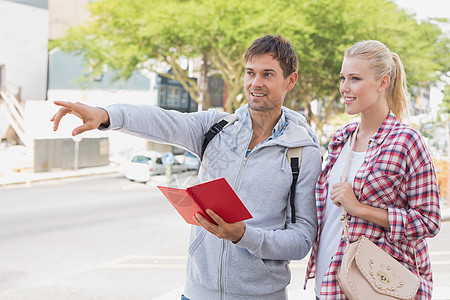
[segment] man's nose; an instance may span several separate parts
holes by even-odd
[[[260,75],[256,75],[254,78],[253,83],[252,81],[252,86],[255,87],[259,87],[263,85],[263,83],[262,79]]]

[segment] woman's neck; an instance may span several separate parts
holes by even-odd
[[[379,97],[377,105],[372,106],[371,108],[361,112],[361,122],[359,126],[359,134],[372,136],[378,129],[384,121],[388,115],[390,110],[387,103],[387,99]]]
[[[363,114],[365,113],[361,113],[361,120],[357,134],[355,144],[353,147],[353,150],[359,152],[363,152],[367,151],[368,147],[369,147],[370,139],[377,131],[386,118],[389,113],[389,109],[384,109],[386,110],[381,110],[375,113],[374,112]]]

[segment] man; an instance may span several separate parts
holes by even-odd
[[[205,133],[221,118],[227,114],[213,110],[185,114],[175,111],[169,111],[153,106],[112,105],[103,109],[90,107],[80,103],[54,102],[62,107],[52,119],[56,131],[62,117],[69,112],[81,117],[84,124],[73,130],[73,135],[97,128],[118,130],[150,139],[154,141],[168,143],[180,146],[202,158],[198,177],[201,182],[224,177],[233,188],[253,216],[250,220],[230,224],[223,221],[220,216],[208,209],[208,214],[218,225],[211,223],[198,213],[194,218],[200,226],[192,226],[187,267],[187,276],[183,299],[199,300],[226,299],[271,299],[278,300],[287,298],[286,286],[290,283],[289,261],[303,258],[309,251],[316,235],[317,223],[314,194],[316,180],[321,169],[321,159],[314,135],[301,115],[282,106],[286,93],[293,88],[297,80],[297,57],[291,44],[281,36],[268,35],[254,41],[244,54],[246,62],[246,72],[244,83],[248,104],[236,110],[238,120],[218,133],[211,141],[202,156],[202,147]],[[291,218],[289,195],[293,176],[286,156],[287,148],[303,147],[299,178],[296,183],[295,202],[295,223]]]

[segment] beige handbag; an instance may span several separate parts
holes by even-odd
[[[420,280],[417,276],[363,235],[355,242],[349,244],[349,236],[345,210],[341,206],[342,212],[341,219],[343,226],[343,231],[347,245],[344,251],[342,262],[337,271],[337,278],[340,286],[346,297],[351,300],[364,300],[368,299],[372,300],[393,299],[414,299],[420,285]],[[342,177],[341,182],[345,181],[352,150],[352,146],[356,137],[357,129],[353,135],[350,146],[349,152]],[[416,262],[417,273],[418,273],[417,260]]]

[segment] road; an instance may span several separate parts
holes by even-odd
[[[29,187],[0,189],[0,299],[151,299],[183,284],[185,256],[187,247],[189,226],[184,223],[170,205],[161,195],[154,185],[133,183],[121,177],[113,176],[104,176],[85,179],[67,180],[39,184]]]
[[[111,175],[47,182],[32,185],[0,188],[0,299],[9,300],[78,300],[153,299],[157,300],[178,299],[184,282],[184,271],[189,234],[189,228],[165,199],[153,183],[143,184],[131,182],[119,175]],[[434,299],[449,299],[450,291],[450,223],[445,223],[437,238],[429,240],[436,288]],[[289,288],[290,299],[312,299],[313,280],[309,282],[307,291],[302,291],[306,261],[292,262],[293,281]]]

